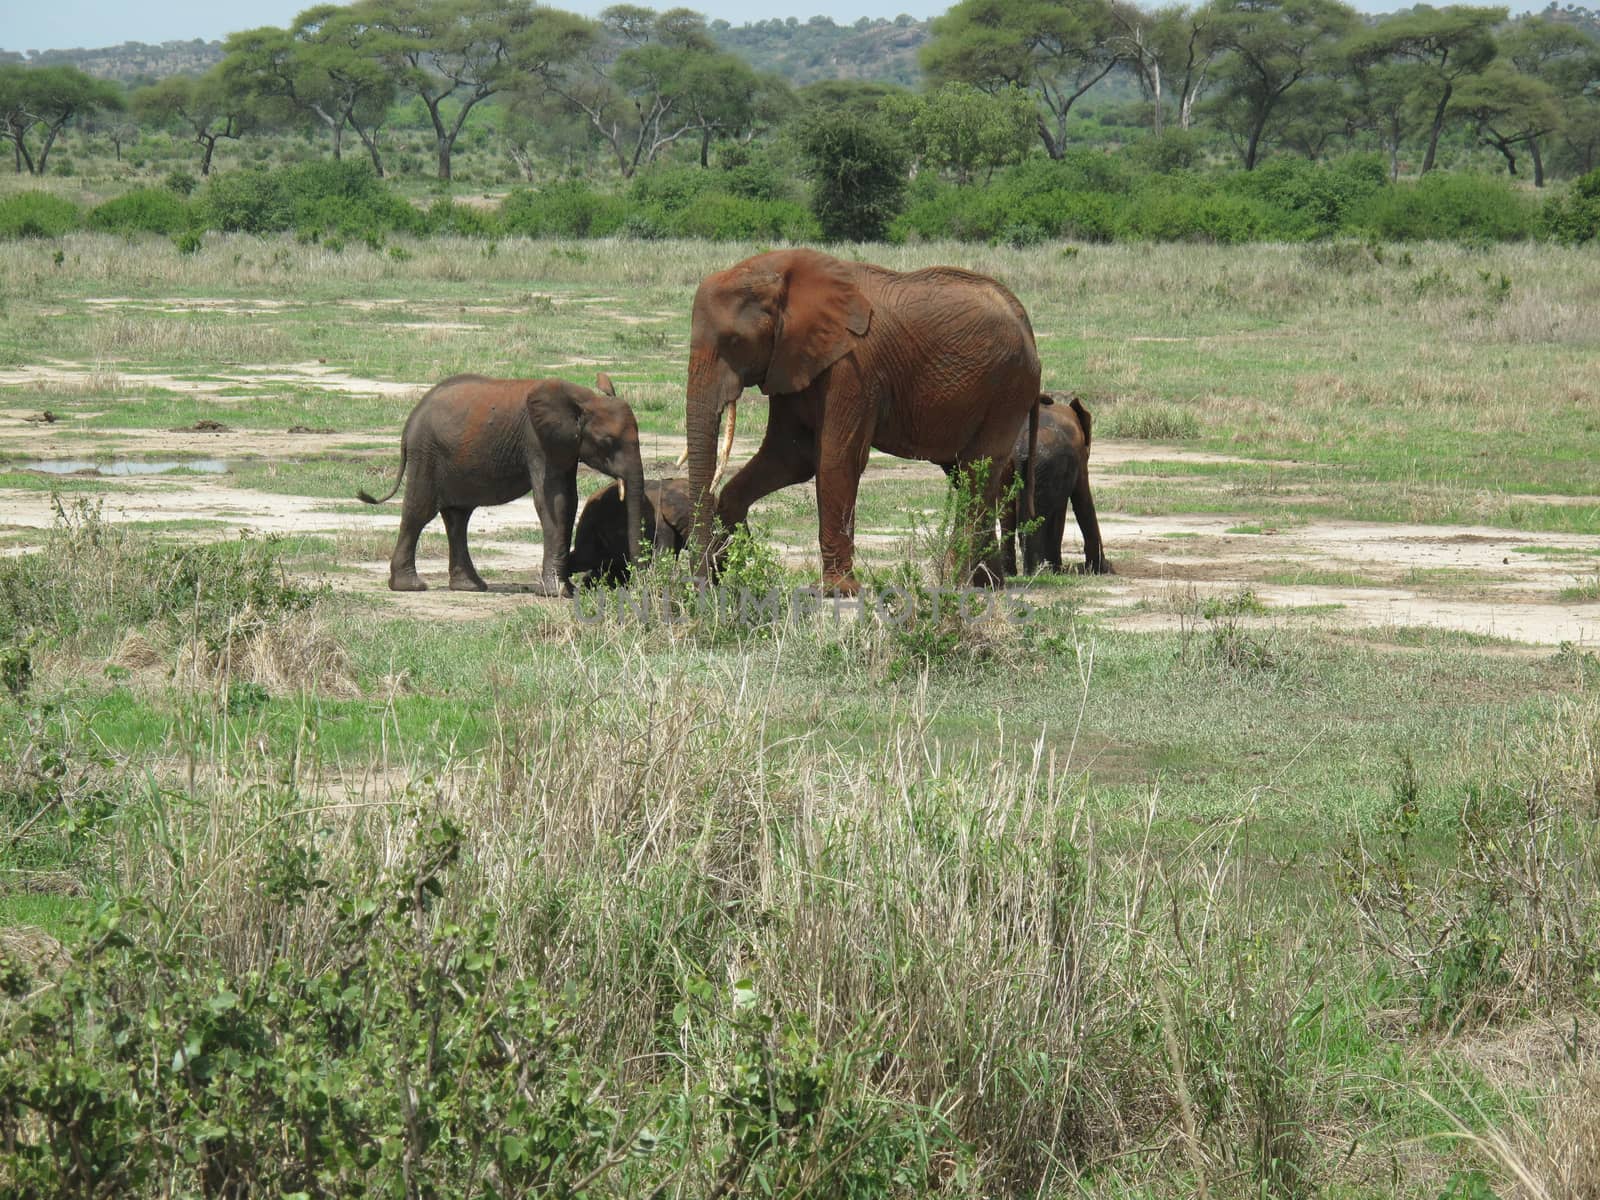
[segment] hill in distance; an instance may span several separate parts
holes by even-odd
[[[892,20],[863,18],[852,25],[837,25],[828,17],[772,19],[736,26],[719,19],[711,24],[712,33],[722,47],[747,59],[756,70],[775,72],[797,85],[832,79],[857,80],[915,86],[920,78],[916,52],[929,37],[928,23],[903,15]],[[0,50],[0,64],[71,65],[90,75],[136,85],[179,74],[202,74],[222,59],[222,42],[197,40],[148,44],[136,41],[98,49],[31,50],[26,54]]]

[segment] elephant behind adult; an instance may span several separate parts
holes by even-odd
[[[612,484],[596,492],[585,504],[576,526],[569,567],[572,574],[587,573],[589,581],[622,584],[637,554],[629,549],[626,506],[618,485]],[[647,535],[655,554],[676,553],[686,545],[692,529],[693,502],[687,479],[673,479],[646,483],[642,508],[643,534]]]
[[[903,274],[798,248],[759,255],[703,279],[694,298],[686,410],[690,488],[696,502],[695,545],[710,568],[712,518],[731,528],[744,521],[753,502],[782,487],[816,478],[823,582],[829,590],[854,594],[853,533],[858,483],[871,449],[957,468],[984,459],[1003,464],[1039,397],[1039,358],[1027,314],[1014,295],[991,277],[943,266]],[[718,419],[752,385],[771,398],[766,434],[756,454],[726,485],[713,508],[710,494]],[[989,472],[985,501],[995,503],[1001,480],[999,470]]]
[[[1067,509],[1070,504],[1082,536],[1086,571],[1090,573],[1112,573],[1104,552],[1088,474],[1088,463],[1092,434],[1092,418],[1079,399],[1070,393],[1045,393],[1046,406],[1040,409],[1036,445],[1033,451],[1034,500],[1033,513],[1041,524],[1021,539],[1024,569],[1030,574],[1047,562],[1057,571],[1063,570],[1061,553]],[[1013,535],[1018,523],[1028,520],[1027,505],[1019,495],[1011,519],[1006,523],[1008,570],[1015,562]],[[1013,449],[1013,461],[1020,469],[1027,466],[1029,451],[1026,434],[1021,434]]]
[[[467,526],[475,507],[504,504],[532,491],[545,543],[539,590],[546,594],[570,594],[569,550],[577,507],[576,472],[580,461],[624,483],[632,550],[636,555],[644,481],[637,422],[630,407],[611,392],[609,379],[599,377],[605,393],[558,379],[499,379],[470,374],[453,376],[434,386],[413,408],[403,431],[399,473],[394,488],[380,500],[360,491],[364,503],[383,503],[406,484],[400,531],[390,565],[390,588],[401,592],[426,590],[415,568],[416,545],[423,528],[437,513],[443,516],[449,543],[450,589],[486,591],[467,549]]]

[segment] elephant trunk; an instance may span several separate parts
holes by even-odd
[[[690,497],[693,508],[693,520],[690,542],[698,575],[710,577],[714,556],[712,523],[716,513],[716,501],[712,493],[717,460],[718,419],[726,406],[736,403],[743,389],[739,375],[710,350],[700,351],[691,354],[686,407],[686,425]]]
[[[635,449],[621,478],[626,513],[628,554],[630,563],[639,563],[641,550],[642,507],[645,495],[644,473],[639,452]]]

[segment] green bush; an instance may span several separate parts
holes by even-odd
[[[69,201],[41,192],[24,192],[0,200],[0,239],[41,238],[57,238],[79,227],[82,222],[82,215],[77,207]]]
[[[507,234],[535,237],[601,237],[613,235],[620,231],[627,216],[627,202],[621,197],[596,193],[580,181],[559,181],[538,190],[516,189],[502,202],[499,217],[501,231]]]
[[[190,205],[172,191],[162,188],[140,188],[98,206],[89,213],[88,225],[95,230],[123,234],[147,233],[173,235],[189,227],[191,216]]]
[[[1233,192],[1262,201],[1278,211],[1278,235],[1292,240],[1333,235],[1345,228],[1349,216],[1387,184],[1386,170],[1380,155],[1361,154],[1347,156],[1329,164],[1315,164],[1301,158],[1275,157],[1253,171],[1235,173],[1230,179]]]
[[[199,203],[199,216],[206,227],[230,232],[263,233],[297,230],[309,234],[334,233],[364,237],[379,244],[385,232],[422,232],[427,224],[424,215],[386,187],[367,163],[319,160],[276,169],[256,168],[212,176]]]
[[[1547,201],[1540,215],[1539,230],[1543,236],[1565,244],[1580,244],[1600,237],[1600,170],[1596,170],[1576,180],[1564,195],[1558,195]]]
[[[424,223],[426,232],[430,234],[449,234],[461,236],[483,237],[492,236],[496,230],[497,222],[495,216],[489,212],[454,202],[447,198],[440,198],[432,203],[425,214]]]
[[[883,116],[841,108],[812,110],[793,123],[793,136],[807,175],[812,182],[811,206],[827,239],[843,241],[871,241],[883,239],[902,208],[911,154],[900,129]]]
[[[1380,239],[1395,241],[1423,240],[1508,241],[1525,239],[1533,233],[1536,213],[1533,201],[1513,189],[1505,179],[1472,175],[1431,172],[1413,185],[1395,185],[1375,191],[1352,213],[1352,225]]]
[[[1269,205],[1249,197],[1223,193],[1197,194],[1193,191],[1150,188],[1135,198],[1119,214],[1118,237],[1128,240],[1170,241],[1191,241],[1231,244],[1259,240],[1273,235],[1282,236],[1281,224]]]
[[[711,194],[702,198],[700,202],[674,216],[669,226],[674,235],[712,240],[781,240],[795,242],[813,240],[821,236],[822,230],[816,218],[803,205],[783,200],[764,201],[723,194]]]

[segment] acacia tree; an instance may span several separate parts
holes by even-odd
[[[622,176],[631,177],[677,142],[692,135],[700,138],[702,163],[708,163],[710,143],[718,137],[739,137],[773,120],[774,84],[762,81],[743,60],[718,50],[700,14],[681,8],[659,14],[634,5],[616,5],[603,11],[599,25],[572,26],[561,53],[549,55],[542,64],[523,64],[551,94],[585,118],[611,150]]]
[[[1585,94],[1600,92],[1600,45],[1590,34],[1574,25],[1541,17],[1525,17],[1498,38],[1501,58],[1512,63],[1522,75],[1547,85],[1558,111],[1557,128],[1573,125],[1585,106]],[[1525,140],[1533,166],[1536,186],[1544,186],[1544,167],[1541,140],[1545,134],[1534,134]]]
[[[1353,129],[1370,131],[1377,136],[1389,159],[1391,180],[1398,180],[1402,148],[1414,130],[1426,120],[1418,101],[1417,64],[1390,60],[1359,68],[1354,75],[1355,87],[1350,101],[1349,120]]]
[[[230,87],[220,65],[201,77],[171,76],[134,93],[131,99],[133,110],[143,119],[162,124],[178,121],[188,128],[194,141],[202,150],[200,172],[203,177],[209,175],[217,143],[223,139],[237,140],[255,124],[248,96]]]
[[[19,174],[25,164],[30,174],[45,175],[49,154],[63,129],[73,121],[100,111],[123,111],[127,105],[120,87],[93,77],[72,66],[29,67],[9,66],[0,68],[0,116],[4,122],[2,135],[13,143],[16,169]],[[35,128],[42,130],[36,154],[28,142]]]
[[[1112,43],[1139,80],[1142,92],[1152,101],[1152,130],[1159,135],[1163,128],[1166,96],[1171,93],[1176,104],[1180,129],[1190,129],[1195,106],[1211,80],[1211,68],[1222,48],[1216,38],[1217,24],[1215,10],[1207,5],[1192,9],[1180,4],[1149,12],[1126,0],[1116,0],[1111,11],[1118,31]]]
[[[434,129],[438,179],[450,180],[453,148],[472,109],[507,86],[515,70],[519,44],[550,15],[568,17],[551,9],[536,9],[530,0],[361,0],[350,8],[345,19],[358,24],[371,35],[367,44],[395,78],[400,88],[420,98]]]
[[[310,67],[303,52],[290,31],[268,26],[233,33],[224,40],[224,59],[219,65],[225,90],[243,98],[261,124],[299,123],[308,119],[321,123],[330,135],[334,159],[341,158],[346,106],[323,75]]]
[[[1561,112],[1554,90],[1541,80],[1518,72],[1509,63],[1497,62],[1481,73],[1463,82],[1458,92],[1456,107],[1470,123],[1481,140],[1501,154],[1511,175],[1517,175],[1517,151],[1524,146],[1529,147],[1535,170],[1535,186],[1543,186],[1544,180],[1542,160],[1534,151],[1539,139],[1555,130],[1560,124]]]
[[[1222,91],[1215,106],[1219,119],[1238,145],[1245,170],[1253,170],[1260,157],[1265,136],[1287,93],[1305,80],[1337,72],[1341,63],[1339,44],[1358,21],[1354,10],[1340,0],[1215,0],[1213,7],[1217,21],[1217,43],[1227,52],[1217,67]]]
[[[1035,137],[1035,104],[1031,97],[1015,88],[990,95],[966,83],[948,83],[922,96],[892,97],[888,102],[890,112],[906,126],[917,157],[930,166],[952,170],[959,185],[967,185],[979,171],[990,177],[997,167],[1021,160]]]
[[[328,4],[308,9],[297,17],[290,31],[299,65],[302,91],[311,93],[313,109],[334,129],[335,159],[339,158],[343,127],[348,124],[366,148],[378,176],[385,175],[378,144],[380,128],[388,115],[398,84],[395,67],[374,52],[379,33],[347,7]]]
[[[1458,83],[1464,78],[1484,71],[1497,53],[1491,30],[1506,19],[1507,9],[1455,6],[1437,9],[1422,4],[1380,21],[1373,29],[1353,40],[1348,51],[1357,66],[1397,59],[1417,63],[1418,94],[1431,99],[1432,115],[1422,173],[1432,170],[1436,162],[1437,148]]]
[[[34,163],[25,135],[34,122],[26,103],[27,91],[26,79],[28,68],[20,65],[0,65],[0,135],[13,144],[15,173],[22,173],[25,162],[28,173],[33,173]]]
[[[1058,160],[1065,153],[1067,119],[1073,105],[1122,61],[1118,27],[1109,0],[962,0],[932,23],[932,36],[921,52],[922,66],[933,83],[962,82],[992,94],[1015,88],[1032,93],[1037,104],[1036,129],[1048,155]]]

